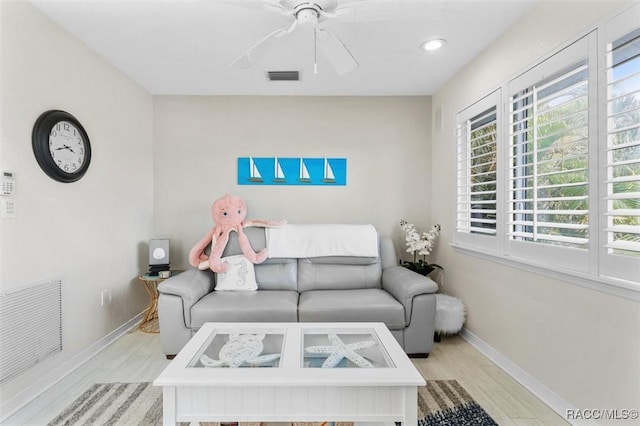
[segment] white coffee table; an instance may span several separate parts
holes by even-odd
[[[194,336],[153,383],[163,387],[164,425],[173,425],[177,422],[252,421],[274,422],[285,421],[343,421],[392,423],[398,421],[405,425],[417,425],[417,387],[425,385],[425,381],[383,323],[206,323]],[[230,368],[227,364],[205,367],[203,363],[211,365],[221,359],[220,350],[231,339],[264,333],[262,355],[280,354],[279,358],[258,366],[244,365],[238,368]],[[349,347],[370,346],[355,350],[354,358],[361,364],[358,354],[371,364],[361,368],[348,358],[343,358],[335,368],[320,367],[329,355],[309,352],[310,347],[335,346],[336,341],[332,334]]]

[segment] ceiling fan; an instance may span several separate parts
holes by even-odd
[[[338,74],[343,75],[356,69],[360,65],[347,47],[332,29],[324,27],[323,22],[353,14],[354,8],[346,4],[355,2],[360,0],[265,0],[261,2],[234,1],[228,2],[239,6],[258,7],[267,12],[280,14],[290,19],[292,23],[287,27],[278,29],[270,33],[251,47],[230,64],[230,68],[237,69],[246,69],[251,67],[261,58],[272,42],[296,31],[307,30],[312,34],[314,43],[314,73],[317,73],[317,53],[318,49],[334,68]]]

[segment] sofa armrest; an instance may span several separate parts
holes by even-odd
[[[413,301],[413,297],[424,294],[433,294],[437,292],[438,286],[433,280],[401,266],[393,266],[383,269],[382,278],[383,289],[389,293],[404,306],[407,325],[411,317]]]
[[[163,293],[177,295],[184,299],[196,301],[213,290],[214,286],[214,278],[212,273],[207,270],[203,271],[195,269],[190,269],[167,279],[158,285],[158,292]]]
[[[181,298],[184,312],[183,313],[187,327],[190,327],[190,311],[192,306],[199,300],[214,289],[215,282],[213,273],[209,270],[204,270],[191,269],[171,277],[158,285],[158,291],[161,295],[166,294],[177,296]]]

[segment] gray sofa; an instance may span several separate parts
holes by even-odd
[[[253,292],[215,291],[215,275],[209,270],[201,271],[194,268],[167,279],[158,286],[159,295],[158,308],[161,341],[164,353],[170,358],[179,352],[186,343],[205,322],[384,322],[407,354],[427,356],[433,344],[437,284],[430,279],[398,265],[394,247],[390,238],[380,237],[379,242],[379,257],[365,257],[338,256],[309,258],[271,258],[254,267],[259,289]],[[264,228],[247,228],[245,232],[256,252],[266,246]],[[223,256],[241,254],[236,234],[232,233]]]

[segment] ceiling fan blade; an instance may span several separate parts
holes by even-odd
[[[331,64],[339,75],[342,75],[357,69],[359,65],[355,58],[339,37],[330,29],[320,29],[318,32],[318,45],[323,55]]]
[[[272,42],[274,38],[280,37],[289,33],[291,29],[282,28],[272,32],[255,44],[229,65],[229,68],[236,69],[248,69],[258,62]]]
[[[262,7],[262,10],[269,12],[275,13],[290,17],[294,15],[294,10],[285,8],[281,3],[275,0],[266,0]]]

